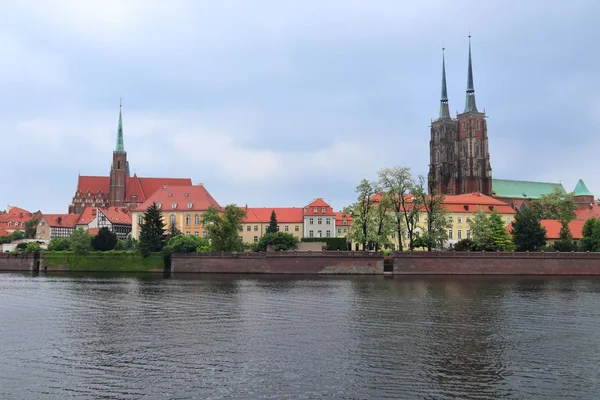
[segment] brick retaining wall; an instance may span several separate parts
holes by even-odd
[[[29,271],[33,269],[34,265],[34,260],[33,255],[29,254],[19,255],[12,255],[8,253],[0,253],[0,271]]]
[[[174,254],[171,263],[171,271],[175,273],[185,272],[208,273],[256,273],[279,274],[383,274],[383,255],[379,253],[345,252],[311,252],[307,253],[295,252],[274,252],[272,253],[242,253],[238,254],[222,253]]]
[[[600,253],[501,253],[467,252],[418,252],[410,253],[394,253],[393,273],[399,275],[600,275]]]

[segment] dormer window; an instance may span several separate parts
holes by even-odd
[[[314,214],[317,214],[318,212],[318,208],[314,208],[313,211]]]
[[[189,193],[184,193],[184,197],[189,197]]]
[[[177,203],[175,202],[172,203],[172,208],[175,209],[177,208]]]
[[[464,207],[464,210],[468,211],[469,210],[469,206],[467,205],[462,206]]]
[[[187,208],[190,209],[193,207],[193,203],[191,202],[190,201],[187,205]]]
[[[174,195],[172,193],[168,193],[168,197],[172,197]]]
[[[326,213],[327,211],[327,209],[326,208],[322,208],[321,211],[322,213]]]
[[[158,203],[156,203],[156,207],[159,209],[161,209],[162,205],[160,202]]]

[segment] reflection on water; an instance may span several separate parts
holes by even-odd
[[[453,278],[421,278],[282,276],[187,275],[165,278],[159,275],[22,275],[0,274],[0,399],[108,398],[112,399],[169,398],[290,398],[404,399],[595,398],[600,388],[598,381],[600,330],[600,279]]]

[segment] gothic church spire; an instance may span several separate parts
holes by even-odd
[[[469,46],[468,69],[468,78],[466,94],[465,110],[464,111],[465,113],[470,112],[478,112],[477,109],[475,99],[475,93],[473,79],[472,61],[471,52],[471,37],[469,34]]]
[[[445,61],[445,57],[444,52],[445,48],[442,48],[443,54],[442,77],[441,99],[440,104],[440,108],[439,119],[450,119],[450,116],[448,102],[447,87],[446,82]]]
[[[124,147],[123,133],[122,122],[122,115],[121,111],[122,107],[122,103],[120,102],[119,118],[118,125],[117,139],[116,143],[115,152],[125,152]]]

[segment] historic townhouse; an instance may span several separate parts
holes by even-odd
[[[132,232],[132,237],[139,239],[140,229],[140,225],[143,221],[144,214],[153,203],[156,203],[162,213],[166,232],[172,224],[184,234],[199,236],[207,236],[204,228],[203,213],[211,207],[219,209],[222,208],[202,184],[191,186],[174,186],[164,185],[133,211],[132,216],[133,223]]]
[[[92,207],[86,207],[79,217],[76,224],[76,228],[81,228],[86,230],[91,234],[96,234],[100,228],[106,227],[110,231],[116,234],[117,238],[127,238],[130,234],[132,230],[132,224],[131,213],[128,208],[124,207],[94,208]]]
[[[271,208],[267,207],[257,208],[250,208],[246,206],[245,209],[246,213],[246,217],[243,222],[240,234],[241,239],[245,244],[258,242],[261,237],[266,233],[270,222],[271,214],[274,210],[277,218],[279,231],[289,233],[300,239],[303,234],[303,208],[295,207],[283,207]]]
[[[321,198],[317,198],[308,205],[304,207],[303,213],[304,229],[304,237],[312,238],[327,237],[336,237],[336,214],[333,210],[332,207]]]
[[[39,219],[41,213],[38,211],[34,213],[28,211],[24,209],[18,207],[8,206],[5,213],[0,213],[0,236],[5,235],[9,235],[18,230],[24,231],[26,223],[36,218]]]
[[[77,220],[79,219],[79,215],[75,214],[43,214],[39,221],[36,233],[36,239],[49,241],[54,238],[63,238],[70,237],[76,228]]]

